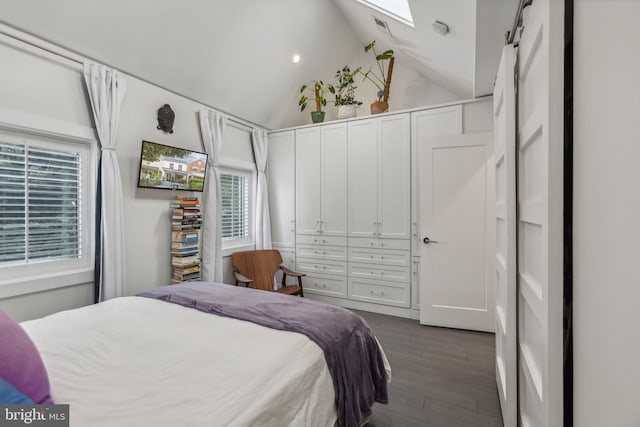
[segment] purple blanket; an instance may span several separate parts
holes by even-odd
[[[251,322],[274,329],[302,333],[318,345],[323,351],[334,385],[338,417],[341,427],[361,427],[371,414],[373,402],[388,403],[387,380],[382,355],[374,335],[361,317],[343,308],[293,296],[205,282],[191,282],[184,284],[160,287],[137,295],[161,300],[213,314]]]

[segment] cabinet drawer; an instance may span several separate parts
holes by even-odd
[[[317,259],[305,258],[298,257],[296,271],[303,273],[329,274],[346,275],[347,273],[347,262],[334,262]]]
[[[296,251],[298,257],[318,259],[333,261],[347,261],[347,247],[331,246],[298,245]]]
[[[350,247],[348,251],[348,261],[350,262],[367,263],[389,265],[403,267],[410,267],[410,251],[373,249],[365,248],[356,248]]]
[[[301,235],[297,235],[296,238],[298,244],[317,245],[345,246],[347,246],[347,237],[323,236]]]
[[[409,283],[410,279],[409,267],[397,267],[371,264],[349,263],[349,277],[376,279],[385,281],[389,281]]]
[[[324,295],[334,297],[347,298],[347,278],[340,276],[309,275],[302,278],[303,284],[304,292],[313,294]]]
[[[403,307],[409,307],[409,285],[365,279],[349,278],[349,298],[354,300]]]
[[[368,248],[381,249],[408,250],[410,250],[411,242],[410,240],[398,239],[365,238],[364,238],[349,238],[349,246],[352,247]]]

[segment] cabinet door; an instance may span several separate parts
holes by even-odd
[[[411,113],[411,129],[412,135],[411,139],[412,147],[412,236],[412,251],[416,254],[420,254],[422,240],[418,237],[423,234],[420,230],[420,226],[419,221],[420,217],[419,208],[420,204],[419,193],[418,169],[419,147],[423,144],[425,139],[445,135],[457,135],[462,134],[463,126],[463,114],[462,105],[430,109]]]
[[[411,217],[410,206],[411,197],[410,184],[410,137],[409,114],[384,117],[380,119],[380,131],[378,165],[378,183],[379,187],[378,206],[378,236],[386,238],[410,239],[410,221]]]
[[[269,198],[269,205],[271,221],[271,230],[273,246],[291,248],[295,247],[295,158],[294,131],[288,131],[269,134],[269,141],[267,171],[268,177],[267,181]]]
[[[347,196],[348,192],[347,185],[347,125],[343,123],[337,125],[323,126],[321,132],[321,219],[320,217],[322,234],[332,236],[347,236]]]
[[[369,119],[349,123],[348,134],[348,183],[349,187],[348,198],[348,206],[349,236],[356,237],[376,237],[378,220],[377,213],[378,209],[377,158],[377,143],[378,137],[377,120]]]
[[[320,172],[320,128],[312,128],[306,129],[296,130],[296,148],[295,152],[296,164],[296,230],[297,234],[310,234],[317,235],[320,231],[320,191],[321,187]]]

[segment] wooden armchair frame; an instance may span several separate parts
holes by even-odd
[[[273,286],[275,273],[280,269],[283,273],[281,282],[282,286],[276,292],[304,297],[302,278],[305,274],[300,273],[293,271],[282,265],[282,257],[278,250],[255,250],[251,251],[236,252],[232,254],[232,262],[234,269],[235,285],[241,284],[247,287],[269,291],[274,291]],[[286,276],[297,277],[297,285],[286,286]]]

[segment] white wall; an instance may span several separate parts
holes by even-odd
[[[637,21],[640,16],[640,2],[629,0],[575,0],[574,101],[574,296],[574,425],[580,427],[636,427],[640,425],[640,331],[640,275],[637,268],[640,258],[640,121],[640,28]]]
[[[459,95],[445,88],[415,71],[415,62],[400,53],[396,58],[391,82],[389,104],[389,111],[395,111],[450,102],[464,99]],[[311,100],[304,112],[300,112],[297,104],[300,94],[296,93],[284,100],[289,104],[283,106],[281,105],[272,118],[272,122],[278,124],[278,129],[303,125],[311,123],[310,112],[315,109],[315,105]],[[370,67],[379,75],[378,67],[371,52],[365,53],[362,47],[359,52],[347,64],[335,63],[335,70],[328,74],[318,76],[326,85],[332,84],[336,87],[335,71],[348,64],[352,70],[360,66],[365,73]],[[370,104],[377,100],[377,87],[368,80],[364,81],[361,74],[355,77],[356,99],[363,103],[357,110],[358,117],[371,115]],[[327,106],[322,109],[326,112],[325,121],[337,120],[337,108],[332,101],[336,98],[327,90],[325,94],[327,101]]]
[[[126,286],[128,295],[170,282],[170,234],[169,201],[179,194],[188,195],[189,193],[137,188],[137,180],[141,141],[146,140],[195,150],[203,151],[197,116],[197,111],[204,106],[126,75],[127,91],[122,109],[116,150],[122,175],[125,221]],[[0,107],[33,113],[93,128],[92,115],[86,95],[79,65],[5,38],[0,36]],[[93,283],[88,284],[0,300],[0,307],[18,320],[26,320],[59,311],[93,303]],[[253,162],[249,129],[229,122],[227,143],[223,150],[223,157]],[[176,115],[173,134],[166,134],[156,129],[158,108],[166,103],[170,104]]]

